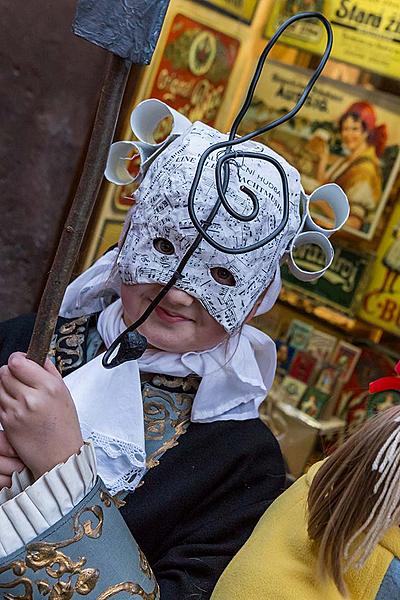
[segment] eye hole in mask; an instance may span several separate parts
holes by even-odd
[[[164,255],[173,255],[175,252],[175,248],[174,246],[168,239],[164,238],[155,238],[153,241],[153,246],[156,251]]]
[[[214,267],[210,269],[211,275],[216,282],[222,285],[228,286],[232,287],[236,285],[236,281],[234,276],[228,269],[221,267]]]

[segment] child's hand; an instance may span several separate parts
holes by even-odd
[[[11,482],[12,474],[17,471],[18,472],[23,471],[24,465],[19,459],[14,449],[8,441],[4,431],[0,431],[0,490],[6,487],[11,487]]]
[[[26,464],[36,479],[58,464],[65,461],[80,449],[83,444],[80,428],[73,400],[57,369],[48,358],[43,368],[30,360],[22,353],[16,352],[9,357],[8,366],[0,367],[0,421],[6,433],[8,441],[13,447],[22,461]]]

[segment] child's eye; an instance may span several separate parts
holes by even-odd
[[[224,268],[220,267],[215,267],[210,269],[210,272],[214,280],[218,283],[229,286],[235,286],[236,282],[235,278],[232,273],[228,270]]]
[[[171,255],[175,253],[175,249],[174,246],[168,239],[164,238],[155,238],[153,242],[153,247],[160,253],[166,255]]]

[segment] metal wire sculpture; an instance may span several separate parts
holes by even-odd
[[[203,153],[199,160],[188,198],[188,209],[191,220],[198,233],[194,241],[181,260],[172,277],[153,300],[139,319],[118,336],[103,356],[102,363],[105,368],[112,368],[127,361],[140,358],[146,349],[148,341],[137,330],[147,319],[159,303],[182,276],[183,270],[203,239],[213,247],[227,254],[240,254],[250,252],[262,247],[278,236],[286,226],[289,216],[289,190],[285,171],[277,160],[260,152],[234,150],[234,147],[263,134],[281,125],[294,117],[303,106],[322,71],[330,55],[333,42],[333,34],[331,26],[327,18],[319,12],[308,12],[294,15],[282,24],[267,44],[260,57],[244,102],[233,124],[228,140],[214,144]],[[237,137],[237,131],[251,104],[255,90],[269,53],[286,29],[294,23],[305,19],[317,19],[322,23],[327,34],[326,47],[319,64],[308,82],[294,107],[285,115],[264,126],[241,137]],[[252,211],[248,214],[238,213],[230,204],[225,194],[229,181],[229,165],[238,158],[263,160],[273,165],[279,173],[282,183],[283,208],[281,221],[269,235],[249,246],[236,248],[226,247],[215,241],[207,232],[221,206],[239,222],[249,222],[256,218],[259,212],[259,201],[255,193],[244,185],[239,189],[250,198],[253,206]],[[200,222],[196,215],[195,206],[196,193],[207,158],[214,152],[223,151],[223,155],[218,158],[215,169],[215,180],[218,198],[207,219]]]

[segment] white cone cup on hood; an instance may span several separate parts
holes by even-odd
[[[288,267],[291,273],[298,279],[302,281],[312,281],[319,278],[328,270],[332,263],[334,256],[334,250],[326,235],[317,231],[308,231],[299,234],[295,239],[289,254],[287,261]],[[308,271],[299,267],[296,262],[293,254],[295,250],[304,245],[308,245],[311,244],[318,246],[325,254],[325,264],[323,268],[317,271]]]
[[[105,176],[109,182],[122,186],[130,184],[142,177],[144,164],[154,151],[154,147],[143,142],[120,141],[112,144],[107,161],[105,172]],[[131,174],[128,169],[129,163],[136,155],[140,155],[140,169],[136,175]]]
[[[131,127],[134,134],[139,140],[157,147],[163,144],[173,135],[181,134],[191,126],[191,121],[186,117],[160,100],[154,99],[149,99],[142,102],[132,111],[130,121]],[[171,118],[171,130],[167,138],[158,144],[154,138],[154,134],[157,128],[165,118]]]
[[[307,197],[306,211],[307,213],[304,230],[317,231],[328,237],[343,227],[348,217],[350,209],[346,194],[344,192],[336,183],[330,183],[321,186],[314,190],[311,195]],[[325,202],[330,206],[334,213],[335,217],[335,223],[333,228],[324,228],[316,223],[310,213],[311,204],[319,200]]]

